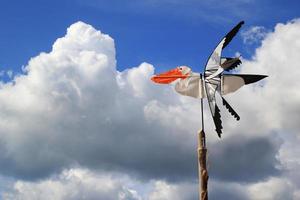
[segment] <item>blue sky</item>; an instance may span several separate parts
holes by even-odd
[[[297,17],[300,5],[300,1],[289,1],[288,5],[285,1],[248,0],[218,1],[214,0],[206,1],[190,0],[186,1],[170,0],[123,1],[119,0],[110,1],[100,0],[79,0],[47,1],[43,0],[37,1],[29,0],[25,1],[9,0],[3,0],[0,4],[0,22],[1,26],[0,39],[0,65],[2,69],[20,72],[22,65],[26,65],[30,58],[37,55],[41,52],[49,52],[55,39],[64,35],[67,27],[71,24],[79,20],[90,24],[113,37],[115,41],[117,51],[118,69],[136,66],[145,61],[153,64],[159,70],[181,65],[189,65],[195,69],[203,66],[210,52],[223,35],[240,20],[245,20],[246,24],[243,28],[257,25],[272,29],[276,23],[290,20]],[[250,56],[252,47],[248,47],[247,52],[241,41],[241,37],[237,37],[226,50],[225,54],[232,55],[238,50],[246,58]]]
[[[153,71],[162,71],[180,65],[189,65],[196,71],[202,70],[208,56],[222,37],[242,19],[246,22],[239,33],[223,52],[224,56],[234,56],[238,51],[245,58],[239,69],[241,73],[253,73],[269,75],[261,84],[246,86],[226,98],[242,118],[237,123],[220,103],[224,133],[220,140],[215,133],[213,123],[206,103],[204,117],[209,151],[210,195],[211,200],[225,199],[268,200],[281,199],[300,200],[299,143],[300,117],[299,68],[300,36],[299,1],[239,0],[143,0],[110,0],[74,0],[30,1],[2,0],[0,4],[0,138],[0,199],[42,199],[77,200],[84,196],[88,199],[102,199],[109,200],[122,199],[147,200],[193,200],[197,198],[196,134],[200,126],[200,100],[178,95],[171,85],[157,85],[150,81]],[[26,75],[13,76],[21,72],[24,65],[28,66]],[[115,52],[117,63],[118,73],[115,68]],[[100,34],[99,30],[112,37]]]

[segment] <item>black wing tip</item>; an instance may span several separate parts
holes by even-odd
[[[222,97],[223,104],[228,110],[231,115],[238,121],[240,120],[240,117],[236,112],[229,104],[226,100]]]
[[[222,128],[222,123],[221,119],[220,110],[216,104],[215,109],[215,116],[214,114],[213,118],[215,125],[216,129],[215,129],[219,137],[221,138],[222,130],[223,126]]]
[[[237,33],[241,27],[244,23],[244,21],[241,21],[228,33],[227,34],[225,37],[225,41],[222,48],[223,49],[226,47]]]
[[[218,135],[219,138],[221,138],[221,136],[222,132],[220,130],[216,129],[216,131]]]
[[[245,84],[245,85],[257,82],[263,79],[268,77],[268,75],[264,75],[250,74],[231,74],[232,76],[236,76],[240,77],[244,80]]]
[[[246,85],[249,84],[251,84],[259,81],[269,76],[265,75],[242,75],[241,73],[241,77],[243,78]]]

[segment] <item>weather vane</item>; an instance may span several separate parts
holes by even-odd
[[[180,66],[166,72],[154,76],[150,79],[155,83],[164,84],[168,84],[175,83],[175,90],[179,93],[183,95],[201,99],[201,115],[202,129],[199,133],[198,144],[198,155],[199,177],[201,180],[201,184],[199,183],[199,199],[206,200],[208,199],[207,189],[208,175],[206,167],[206,151],[207,153],[205,137],[203,114],[203,98],[207,99],[211,114],[215,125],[215,129],[219,137],[221,137],[222,131],[222,124],[220,110],[216,103],[216,94],[221,97],[223,104],[234,117],[237,121],[241,118],[237,113],[222,96],[236,91],[244,85],[254,83],[268,76],[265,75],[241,74],[236,74],[224,73],[224,71],[230,72],[229,71],[236,68],[242,63],[239,57],[232,58],[228,57],[222,57],[221,55],[222,51],[230,42],[245,22],[241,21],[224,37],[216,47],[208,59],[203,73],[199,73],[193,72],[188,66]]]

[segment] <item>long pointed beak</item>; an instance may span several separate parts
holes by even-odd
[[[174,69],[173,69],[169,71],[156,75],[152,76],[151,80],[156,83],[163,84],[168,84],[173,82],[174,81],[179,78],[186,78],[188,75],[181,74],[183,73],[177,68],[176,68]]]

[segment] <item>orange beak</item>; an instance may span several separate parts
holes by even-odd
[[[151,79],[153,82],[161,84],[168,84],[174,81],[179,78],[183,78],[183,79],[187,77],[188,77],[188,75],[184,75],[179,69],[180,68],[176,68],[174,69],[173,69],[169,71],[156,75],[154,75]]]

